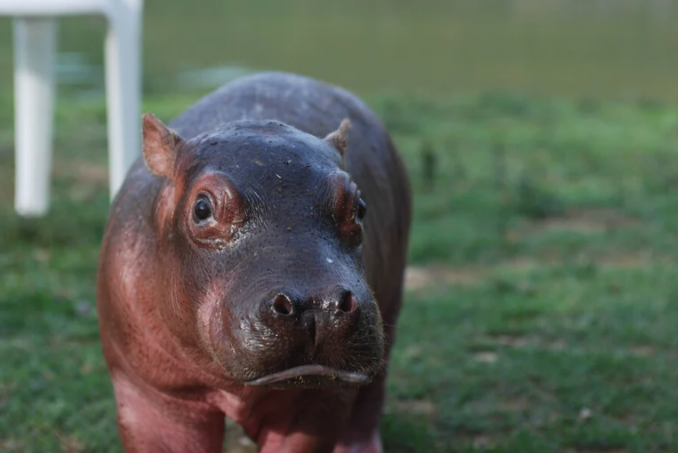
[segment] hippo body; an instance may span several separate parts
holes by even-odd
[[[239,78],[203,98],[166,126],[154,117],[144,116],[144,156],[134,164],[113,203],[100,254],[97,303],[103,351],[114,388],[120,437],[127,452],[220,452],[223,445],[225,415],[241,425],[262,452],[317,453],[333,452],[376,453],[382,451],[379,430],[388,360],[400,307],[411,215],[411,197],[406,171],[384,126],[363,102],[346,90],[299,75],[273,72]]]

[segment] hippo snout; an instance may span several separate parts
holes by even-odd
[[[368,291],[352,290],[346,287],[336,287],[328,290],[314,291],[300,291],[292,289],[276,291],[261,299],[258,307],[248,320],[237,322],[240,328],[239,343],[243,348],[239,354],[239,363],[247,362],[248,376],[243,381],[249,385],[283,387],[297,386],[310,387],[321,387],[337,385],[368,384],[381,367],[384,347],[383,328],[378,306]]]
[[[311,294],[301,294],[290,291],[280,291],[273,297],[266,300],[261,308],[261,320],[281,341],[291,344],[295,344],[295,348],[304,352],[306,356],[314,360],[323,360],[328,354],[336,356],[345,354],[351,343],[358,341],[363,334],[362,330],[369,330],[373,327],[363,322],[363,311],[370,308],[368,304],[372,304],[372,300],[362,301],[350,290],[345,288],[338,288],[333,290]]]
[[[293,340],[300,341],[300,346],[307,350],[310,355],[321,358],[325,354],[333,352],[337,354],[342,352],[343,343],[351,342],[356,335],[360,335],[360,310],[358,301],[351,291],[346,289],[339,289],[323,295],[306,297],[293,296],[288,293],[280,293],[265,303],[265,310],[273,312],[273,316],[263,316],[264,320],[274,332],[291,335]]]

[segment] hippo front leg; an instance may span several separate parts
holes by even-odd
[[[340,437],[337,445],[333,453],[384,453],[379,428],[386,396],[386,384],[388,368],[384,367],[371,383],[361,388],[353,404],[350,418]],[[388,363],[391,353],[395,338],[395,327],[402,304],[402,284],[390,298],[384,299],[390,302],[382,308],[384,322],[385,346],[385,358]]]
[[[224,414],[202,403],[177,399],[155,393],[152,399],[148,393],[143,393],[127,380],[114,380],[114,386],[117,408],[118,429],[126,453],[220,453],[223,445],[225,426]]]
[[[376,430],[370,439],[362,440],[358,440],[354,441],[349,444],[341,443],[334,449],[333,453],[383,453],[383,449],[380,435]]]
[[[341,435],[333,453],[383,453],[381,437],[379,430],[379,424],[385,397],[385,387],[386,375],[385,371],[378,375],[372,383],[362,389],[355,401],[350,419]]]

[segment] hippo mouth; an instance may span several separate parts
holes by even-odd
[[[285,386],[313,386],[317,385],[324,386],[333,383],[336,385],[363,385],[371,382],[371,378],[366,375],[361,373],[344,371],[320,365],[304,365],[268,375],[246,382],[247,385],[254,386],[268,386],[286,384]]]

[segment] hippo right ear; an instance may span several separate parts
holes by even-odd
[[[348,132],[350,125],[350,121],[348,118],[344,118],[339,127],[336,131],[332,132],[325,137],[324,140],[337,150],[341,156],[343,162],[348,144]]]
[[[183,140],[175,131],[169,128],[153,114],[144,114],[142,131],[143,141],[143,157],[146,165],[150,172],[155,175],[161,177],[171,178],[174,172],[174,168],[176,156],[176,150]]]

